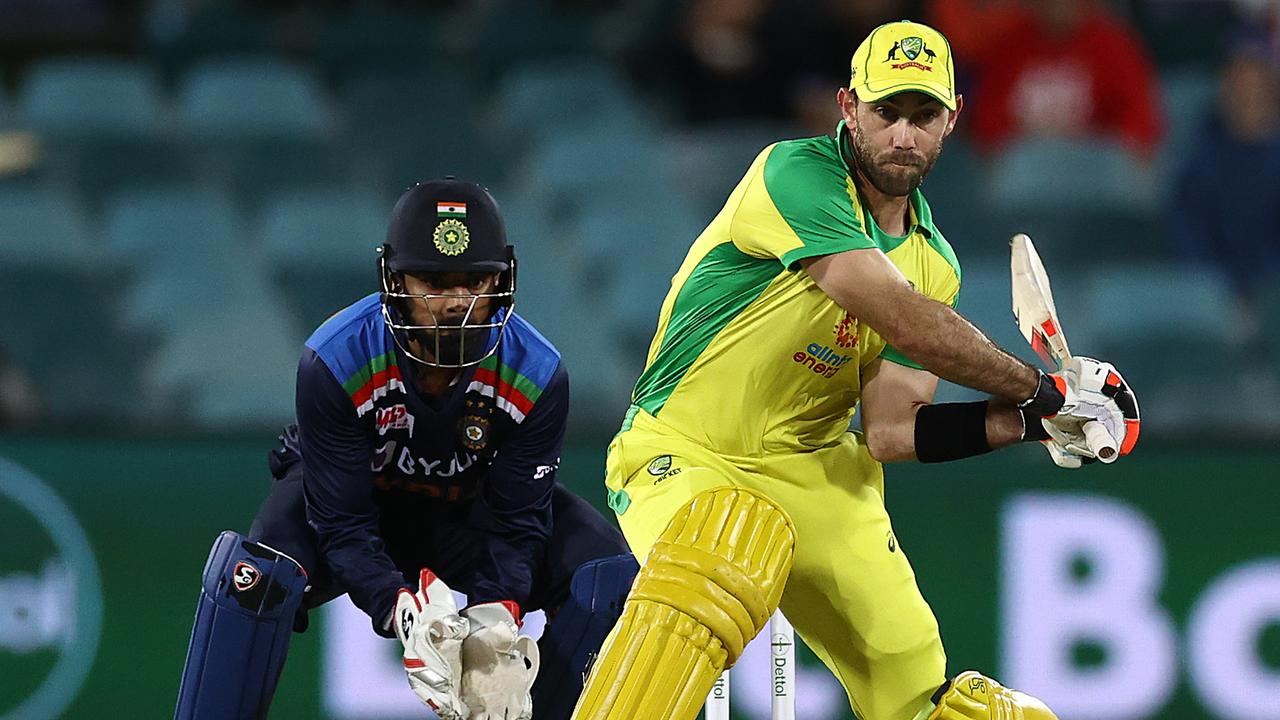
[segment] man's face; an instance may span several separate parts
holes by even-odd
[[[421,273],[404,276],[404,291],[409,294],[434,296],[429,298],[413,298],[406,301],[411,323],[424,328],[439,328],[435,333],[425,329],[410,337],[420,346],[415,350],[434,357],[437,361],[451,364],[462,361],[462,325],[464,321],[472,325],[486,323],[495,309],[496,298],[481,296],[494,291],[498,283],[498,274],[453,272],[449,273]],[[472,329],[467,331],[466,344],[469,348],[483,342],[489,329]]]
[[[498,280],[497,274],[482,273],[453,272],[449,273],[421,273],[404,276],[404,289],[407,294],[436,296],[429,298],[415,298],[409,301],[409,309],[413,324],[425,327],[458,326],[466,319],[472,323],[484,322],[491,314],[494,298],[477,296],[493,292]]]
[[[957,110],[950,111],[938,101],[921,92],[905,92],[870,103],[858,100],[852,91],[842,88],[837,97],[852,140],[851,147],[857,166],[875,188],[886,195],[898,197],[907,195],[919,186],[940,155],[944,138],[952,131],[963,101],[957,96]]]

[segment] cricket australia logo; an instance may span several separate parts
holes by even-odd
[[[910,36],[894,43],[884,62],[892,62],[891,69],[917,68],[931,73],[933,69],[930,65],[936,60],[936,53],[927,47],[922,38],[918,36]],[[906,58],[905,62],[897,62],[899,49]],[[929,65],[923,64],[917,60],[922,54]]]
[[[837,346],[843,348],[852,348],[857,344],[859,339],[858,328],[858,320],[846,312],[842,318],[836,324],[833,330],[836,340]]]
[[[462,254],[469,245],[469,232],[467,228],[461,221],[450,218],[441,221],[434,230],[433,239],[435,247],[443,254],[447,256],[454,256]]]

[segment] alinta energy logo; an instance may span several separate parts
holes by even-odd
[[[18,543],[0,543],[0,672],[5,678],[5,691],[0,694],[0,720],[39,720],[62,717],[80,690],[92,668],[100,637],[102,617],[102,591],[96,562],[84,530],[65,503],[40,480],[17,465],[0,458],[0,523],[23,539]],[[15,545],[21,546],[23,552],[11,552]]]
[[[792,359],[796,363],[806,367],[816,374],[826,378],[832,378],[845,365],[853,358],[849,355],[844,355],[820,343],[811,343],[802,351],[795,352]]]

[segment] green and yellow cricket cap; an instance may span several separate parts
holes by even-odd
[[[903,20],[884,24],[874,29],[857,48],[851,60],[851,78],[849,87],[863,102],[873,102],[892,95],[908,91],[919,91],[934,98],[953,111],[956,107],[955,82],[953,60],[949,43],[940,32],[924,24]]]

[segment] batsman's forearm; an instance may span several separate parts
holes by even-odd
[[[1010,402],[1002,400],[994,400],[989,403],[986,418],[986,435],[988,443],[993,450],[1017,444],[1023,439],[1024,427],[1022,415],[1017,408]]]
[[[904,292],[896,311],[882,322],[883,327],[873,326],[892,346],[939,378],[1017,402],[1027,399],[1036,392],[1039,374],[1035,369],[997,346],[978,329],[948,306],[919,294]]]

